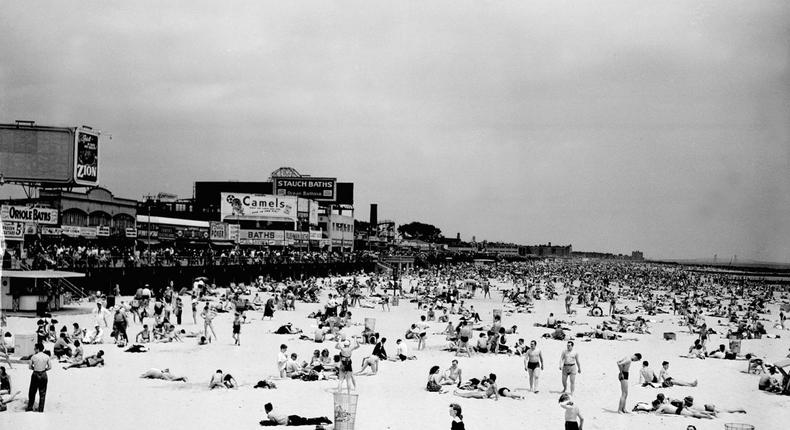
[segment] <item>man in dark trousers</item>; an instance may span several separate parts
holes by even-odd
[[[31,357],[29,366],[32,372],[29,391],[27,411],[33,411],[36,393],[38,390],[39,398],[38,412],[43,412],[45,403],[48,379],[47,375],[47,371],[51,368],[50,363],[50,356],[44,353],[44,346],[40,343],[35,344],[35,354]]]

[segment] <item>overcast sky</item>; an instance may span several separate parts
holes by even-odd
[[[117,196],[136,198],[160,191],[191,197],[194,180],[265,180],[278,166],[292,166],[301,172],[355,183],[356,217],[367,221],[369,203],[378,202],[380,218],[434,223],[446,234],[525,243],[573,244],[574,250],[643,251],[647,257],[697,258],[714,256],[790,262],[790,1],[647,2],[643,1],[435,1],[117,2],[29,2],[0,0],[0,122],[34,118],[40,125],[89,125],[113,136],[102,141],[101,180]]]

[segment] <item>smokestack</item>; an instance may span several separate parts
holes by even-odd
[[[457,235],[457,240],[460,241],[461,239],[460,232],[458,232]]]
[[[371,204],[370,205],[370,211],[369,222],[371,226],[371,228],[375,228],[376,227],[378,223],[377,214],[377,204],[373,203]]]

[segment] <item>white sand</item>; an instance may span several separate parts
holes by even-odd
[[[308,360],[314,349],[335,346],[328,342],[321,345],[269,333],[287,321],[311,334],[317,321],[304,317],[321,305],[297,303],[296,312],[276,312],[274,321],[261,321],[261,312],[248,312],[250,323],[243,326],[241,347],[231,345],[231,314],[221,314],[214,320],[220,339],[209,346],[197,346],[194,338],[182,344],[152,344],[150,353],[128,354],[111,344],[85,346],[86,355],[105,349],[107,366],[102,368],[62,370],[58,364],[50,373],[45,414],[11,411],[0,414],[0,429],[134,429],[151,426],[155,428],[217,428],[254,429],[264,417],[263,404],[270,401],[284,413],[332,418],[332,391],[337,381],[308,382],[283,380],[276,391],[251,388],[259,380],[276,373],[276,356],[280,343],[289,344],[289,352],[298,352],[300,360]],[[578,377],[575,400],[586,419],[586,429],[684,429],[692,423],[700,430],[722,429],[727,422],[752,423],[759,430],[786,429],[790,420],[790,398],[757,391],[757,376],[744,374],[744,361],[679,359],[694,339],[669,316],[659,315],[652,324],[652,335],[627,335],[641,338],[639,342],[594,341],[577,343],[583,373]],[[420,359],[401,363],[384,362],[377,376],[357,377],[360,397],[356,429],[449,429],[448,403],[462,404],[467,429],[563,428],[563,410],[556,404],[561,386],[558,361],[565,342],[539,338],[547,330],[533,327],[533,322],[545,322],[549,311],[564,319],[562,295],[558,300],[538,302],[534,314],[517,314],[503,317],[503,326],[519,325],[518,335],[508,335],[509,344],[519,338],[536,339],[544,355],[546,369],[540,381],[540,393],[519,392],[528,396],[525,401],[461,399],[450,394],[430,393],[424,390],[429,367],[439,364],[445,370],[454,354],[442,351],[444,336],[430,336],[427,350],[416,352],[416,342],[407,340],[410,350]],[[639,363],[632,365],[629,410],[636,401],[651,401],[660,390],[675,399],[692,394],[697,404],[713,403],[721,407],[744,406],[749,414],[722,414],[715,421],[649,414],[617,415],[619,388],[615,360],[639,351],[657,373],[663,360],[671,361],[671,373],[678,379],[699,379],[699,388],[647,389],[637,386]],[[521,357],[485,355],[459,359],[465,379],[496,373],[500,387],[527,388],[528,384]],[[352,308],[353,320],[361,323],[365,317],[377,318],[376,329],[388,338],[387,349],[392,356],[397,338],[402,336],[409,324],[420,319],[415,303],[402,302],[389,313],[370,309]],[[743,340],[742,351],[766,355],[771,362],[787,355],[790,334],[784,339]],[[188,383],[141,380],[139,374],[151,367],[170,367],[173,372],[190,378]],[[207,383],[216,368],[232,374],[242,386],[239,390],[207,390]],[[500,307],[501,296],[495,292],[493,301],[477,298],[469,301],[490,325],[492,308]],[[10,373],[14,387],[27,395],[30,371],[18,364]],[[9,328],[16,333],[33,333],[36,318],[9,318]],[[88,327],[90,315],[56,316],[60,325],[77,322]],[[198,326],[193,326],[189,302],[186,298],[184,318],[187,331],[203,328],[198,315]],[[365,344],[354,355],[354,370],[373,347]],[[678,341],[663,341],[663,331],[678,332]],[[597,318],[578,316],[576,321],[596,324]],[[349,334],[359,334],[362,325],[345,329]],[[433,323],[433,332],[443,331],[445,324]],[[131,338],[141,327],[135,324],[128,330]],[[711,346],[727,342],[714,335]],[[714,318],[707,321],[716,329]]]

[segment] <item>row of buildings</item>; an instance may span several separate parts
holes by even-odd
[[[61,188],[41,189],[35,198],[3,200],[0,212],[6,244],[11,249],[24,249],[25,243],[69,241],[75,243],[103,246],[124,245],[202,246],[210,244],[218,246],[245,245],[281,247],[285,246],[351,251],[354,247],[354,183],[339,182],[334,178],[302,175],[290,167],[274,171],[269,181],[253,182],[195,182],[193,197],[183,198],[163,193],[138,200],[118,197],[105,188],[93,187],[82,193]]]

